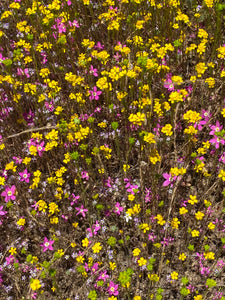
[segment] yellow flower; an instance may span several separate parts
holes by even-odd
[[[202,220],[203,216],[204,218],[204,213],[200,211],[199,211],[195,213],[195,216],[197,220]]]
[[[155,218],[157,220],[157,224],[158,224],[162,226],[167,222],[163,219],[162,215],[158,214],[157,215]]]
[[[208,84],[209,88],[213,88],[215,85],[215,79],[212,77],[210,77],[206,79],[205,82],[206,83]]]
[[[86,248],[87,246],[88,248],[89,242],[88,238],[86,238],[82,240],[82,246]]]
[[[180,215],[186,214],[188,211],[189,210],[184,207],[181,207],[179,210]]]
[[[215,254],[212,252],[206,252],[205,254],[204,252],[204,257],[205,259],[209,259],[214,260],[215,258]]]
[[[58,249],[57,253],[60,255],[61,258],[64,254],[64,253],[63,249]]]
[[[172,280],[177,280],[178,278],[179,273],[178,275],[178,273],[174,271],[174,272],[171,273],[171,276]]]
[[[95,243],[93,247],[92,246],[93,253],[99,253],[102,248],[101,244],[98,242],[99,243]]]
[[[77,262],[82,263],[84,262],[84,257],[82,256],[77,256],[76,259]]]
[[[139,255],[141,251],[139,248],[135,248],[133,251],[133,256],[139,256]]]
[[[20,218],[17,222],[18,225],[20,226],[24,226],[26,222],[27,221],[23,218]]]
[[[140,267],[147,264],[147,260],[142,257],[138,260],[138,264]]]
[[[148,224],[146,223],[142,223],[144,224],[140,224],[139,227],[139,228],[143,230],[143,233],[145,233],[150,230],[150,228]]]
[[[213,0],[204,0],[205,3],[208,8],[212,8],[213,6]],[[199,300],[199,299],[198,298],[198,300]]]
[[[158,149],[152,149],[151,153],[150,154],[149,159],[153,165],[154,164],[155,164],[159,161],[161,161],[161,158],[157,150]]]
[[[128,195],[128,200],[130,201],[134,201],[135,197],[135,195],[131,194]]]
[[[141,126],[142,124],[145,120],[145,114],[143,113],[138,112],[137,114],[130,114],[129,119],[129,121],[135,125]]]
[[[188,134],[193,135],[197,134],[198,130],[197,132],[197,128],[196,130],[195,127],[191,125],[192,126],[190,126],[184,130],[184,133]]]
[[[184,261],[186,258],[186,257],[185,253],[181,253],[179,256],[179,260],[180,260]]]
[[[57,106],[56,110],[55,110],[54,114],[59,115],[63,110],[64,109],[60,106]]]
[[[195,205],[193,204],[198,203],[198,201],[196,197],[197,196],[190,195],[190,199],[189,197],[188,202],[189,203],[192,205]]]
[[[198,230],[192,230],[191,233],[192,237],[198,237],[200,233]]]
[[[58,205],[54,202],[50,202],[49,205],[49,213],[51,214],[58,213],[59,212]]]
[[[194,296],[194,300],[202,300],[203,299],[202,295],[196,295],[198,296]]]
[[[144,141],[148,142],[146,143],[152,144],[156,143],[155,139],[154,141],[155,135],[151,133],[147,133],[144,137]]]
[[[206,64],[204,63],[200,63],[202,62],[198,63],[195,67],[196,72],[197,70],[197,76],[200,77],[204,74],[207,68]]]
[[[214,230],[215,228],[215,224],[211,222],[210,222],[207,227],[211,230]]]
[[[123,170],[125,173],[130,169],[130,165],[124,164],[123,166]]]
[[[183,119],[189,121],[187,122],[195,123],[203,118],[199,115],[201,114],[195,111],[189,110],[183,115]]]
[[[59,220],[58,217],[54,216],[55,217],[50,218],[50,223],[53,224],[58,224]]]
[[[4,186],[5,184],[5,177],[1,176],[0,177],[0,185]]]
[[[34,291],[35,291],[41,288],[41,285],[39,280],[37,279],[31,279],[30,288]]]
[[[113,262],[109,262],[109,266],[111,270],[114,270],[116,268],[116,264]]]
[[[28,165],[30,163],[31,159],[30,157],[25,157],[22,162],[23,163],[26,165]]]
[[[179,218],[173,218],[171,222],[171,225],[173,229],[178,229],[180,222],[178,219]]]
[[[223,110],[221,112],[222,115],[225,119],[225,108],[223,108]]]
[[[169,101],[172,103],[178,102],[182,102],[183,100],[183,95],[180,93],[176,91],[172,92],[171,92],[169,97]]]
[[[171,136],[173,133],[172,129],[172,125],[170,124],[166,124],[161,130],[162,132],[168,136]]]
[[[138,295],[134,296],[133,300],[141,300],[141,296],[136,296]]]
[[[17,252],[16,248],[12,247],[11,247],[9,251],[10,254],[13,255],[17,253]]]
[[[225,182],[225,171],[221,169],[219,174],[218,177],[219,178],[221,178],[223,182],[224,180]]]

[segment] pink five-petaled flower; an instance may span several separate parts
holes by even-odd
[[[89,71],[89,73],[95,76],[96,77],[98,77],[97,69],[92,66],[94,65],[91,65]]]
[[[26,168],[23,172],[19,172],[19,174],[21,177],[20,181],[22,182],[25,181],[27,183],[29,183],[29,177],[31,176],[30,172],[29,174]]]
[[[115,212],[117,215],[121,215],[120,214],[124,209],[121,205],[120,207],[120,203],[118,201],[115,206],[114,214]]]
[[[9,202],[11,200],[15,200],[16,198],[15,194],[16,188],[16,187],[14,184],[11,188],[7,186],[6,185],[5,192],[4,190],[1,194],[1,196],[5,197],[5,202]]]
[[[90,100],[95,100],[93,99],[98,100],[99,100],[99,97],[102,93],[102,91],[97,91],[97,87],[95,86],[94,85],[93,90],[89,90],[89,91],[91,94],[89,97]]]
[[[44,144],[46,142],[42,141],[41,143],[36,145],[38,154],[41,158],[43,152],[45,151]]]
[[[52,246],[54,242],[54,240],[48,240],[46,236],[44,239],[44,243],[39,245],[42,247],[43,247],[43,252],[47,251],[48,250],[54,250]]]
[[[164,180],[163,186],[167,186],[171,184],[172,186],[172,181],[176,180],[177,176],[172,177],[172,175],[167,173],[163,173],[163,177],[167,180],[165,182]]]
[[[222,130],[223,126],[221,125],[220,124],[218,120],[216,121],[216,125],[212,125],[210,124],[209,126],[211,130],[209,134],[212,135],[214,135],[215,132],[220,132]]]
[[[82,214],[83,217],[85,217],[85,212],[89,211],[88,210],[87,208],[86,210],[82,204],[81,207],[77,207],[74,209],[78,210],[77,214],[75,215]]]
[[[108,292],[110,296],[112,295],[117,296],[119,294],[118,289],[118,284],[116,284],[112,281],[111,280],[107,289]]]
[[[101,271],[99,278],[98,276],[97,280],[103,280],[105,282],[108,277],[109,279],[109,275],[108,275],[106,270],[102,272]]]
[[[220,144],[224,145],[225,143],[225,141],[222,139],[216,136],[214,136],[214,138],[209,140],[210,143],[214,144],[216,149],[218,149]]]

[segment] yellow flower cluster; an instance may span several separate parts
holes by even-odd
[[[195,123],[202,119],[200,115],[201,114],[197,112],[192,110],[188,110],[183,116],[183,119],[191,123]]]
[[[129,119],[130,122],[135,125],[141,126],[142,124],[145,120],[145,114],[143,113],[138,112],[137,114],[130,114]]]

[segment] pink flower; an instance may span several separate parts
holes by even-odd
[[[225,152],[222,152],[224,153],[220,156],[219,161],[224,163],[225,165]]]
[[[117,296],[119,294],[118,289],[118,284],[114,284],[114,282],[112,281],[110,281],[109,286],[107,289],[108,292],[110,296],[112,295]]]
[[[84,209],[84,207],[82,204],[80,208],[78,207],[74,208],[79,211],[78,212],[76,215],[82,214],[83,217],[85,217],[85,212],[89,211],[87,210],[89,209]]]
[[[5,192],[4,190],[1,194],[1,196],[5,197],[5,202],[9,202],[11,200],[15,200],[16,198],[15,194],[16,188],[16,187],[14,184],[11,188],[7,186],[6,185]]]
[[[98,262],[94,263],[94,264],[91,268],[91,274],[94,274],[98,269]]]
[[[81,178],[84,179],[88,180],[89,178],[88,172],[84,171],[82,171],[81,174]]]
[[[114,214],[115,212],[117,215],[121,215],[120,214],[124,209],[121,205],[120,207],[120,203],[118,201],[115,206]]]
[[[45,105],[48,111],[52,112],[54,109],[53,101],[52,100],[49,104],[46,100]]]
[[[78,23],[78,21],[74,20],[72,22],[70,21],[68,22],[70,27],[74,27],[79,28],[80,26]]]
[[[102,91],[97,91],[97,87],[95,85],[93,89],[94,90],[89,90],[89,91],[91,94],[89,97],[90,100],[99,100],[99,97],[102,93]]]
[[[29,174],[26,168],[23,172],[19,172],[19,174],[21,177],[20,181],[22,182],[25,181],[27,183],[29,183],[29,177],[31,176],[30,172]]]
[[[98,221],[96,221],[96,224],[92,225],[92,228],[87,228],[87,230],[89,233],[89,237],[91,237],[94,235],[92,234],[97,235],[97,233],[101,228],[100,223],[99,225]]]
[[[96,78],[98,76],[97,69],[94,68],[92,64],[90,67],[89,73],[90,71],[90,74],[94,75]]]
[[[20,68],[17,68],[17,75],[21,76],[25,75],[28,79],[30,76],[28,70],[28,68],[24,69],[24,70]]]
[[[36,145],[38,154],[41,158],[43,151],[44,153],[45,149],[43,146],[44,146],[44,141],[42,141],[41,144],[38,144]]]
[[[98,42],[97,43],[95,47],[94,45],[94,49],[102,50],[104,47],[105,46],[100,44],[102,43]]]
[[[52,246],[54,244],[54,240],[48,240],[46,236],[44,239],[44,243],[39,245],[42,247],[43,247],[43,252],[47,251],[48,250],[54,250]]]
[[[156,236],[152,233],[148,235],[148,239],[153,242],[154,242],[154,241],[156,237]]]
[[[2,206],[0,206],[0,216],[5,216],[3,215],[7,214],[7,211],[2,210],[5,208]]]
[[[225,143],[225,141],[224,140],[219,138],[220,137],[214,136],[214,138],[209,140],[210,143],[214,144],[215,148],[218,149],[220,144],[224,145]]]
[[[215,132],[220,132],[222,130],[223,126],[221,125],[220,125],[219,121],[216,121],[216,125],[209,125],[209,126],[211,130],[209,134],[212,135],[214,135]]]
[[[167,79],[165,83],[164,81],[164,86],[167,90],[168,88],[168,91],[174,91],[174,85],[171,79]]]
[[[172,177],[172,175],[167,173],[163,173],[163,177],[167,180],[165,182],[164,180],[163,186],[167,186],[171,184],[172,187],[172,181],[176,180],[177,176]]]
[[[109,275],[105,274],[107,273],[106,269],[105,271],[100,273],[100,276],[96,279],[99,280],[103,280],[105,282],[108,277],[109,279]]]

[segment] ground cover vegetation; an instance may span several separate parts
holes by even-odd
[[[52,0],[16,0],[2,1],[0,9],[0,235],[0,299],[105,299],[110,300],[121,299],[195,299],[225,299],[224,274],[225,256],[225,146],[225,71],[224,66],[225,50],[224,1],[134,0]]]

